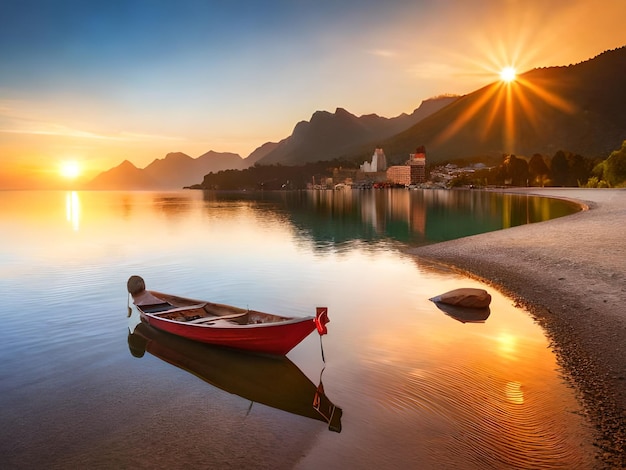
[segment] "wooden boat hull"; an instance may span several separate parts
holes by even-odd
[[[316,329],[313,316],[274,325],[251,325],[232,327],[220,326],[187,325],[176,322],[161,319],[151,315],[141,314],[142,318],[149,324],[160,330],[195,341],[238,349],[270,354],[285,355]]]
[[[151,295],[169,304],[161,311],[156,305],[142,306],[132,305],[144,322],[160,330],[194,341],[259,353],[277,355],[285,355],[316,329],[321,335],[326,333],[325,324],[328,320],[325,307],[317,307],[317,316],[298,318],[280,316],[231,306],[183,298],[149,290]],[[212,316],[206,316],[209,310]]]

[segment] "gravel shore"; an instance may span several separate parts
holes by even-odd
[[[594,425],[597,435],[595,444],[599,450],[598,468],[626,468],[626,189],[521,188],[505,191],[573,200],[581,204],[584,210],[572,215],[544,222],[521,226],[422,247],[410,251],[424,263],[445,264],[482,280],[504,292],[529,311],[546,332],[564,370],[576,388],[590,420]]]

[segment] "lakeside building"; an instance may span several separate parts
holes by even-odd
[[[387,167],[387,163],[385,154],[382,148],[376,148],[372,156],[371,163],[366,161],[360,166],[360,170],[365,173],[373,173],[382,172],[386,171]]]
[[[399,165],[390,167],[387,171],[387,180],[392,183],[407,186],[414,184],[424,183],[425,181],[424,174],[419,167],[411,165]]]
[[[402,184],[406,186],[414,184],[426,183],[426,152],[424,146],[421,146],[417,148],[415,153],[411,153],[407,162],[403,165],[392,166],[387,169],[387,180],[392,183],[397,184]]]
[[[386,173],[387,165],[387,161],[383,148],[377,147],[372,155],[371,162],[367,161],[360,165],[359,169],[354,176],[354,183],[359,187],[365,187],[372,184],[379,183],[385,183],[387,177]]]

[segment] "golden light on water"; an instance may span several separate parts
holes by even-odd
[[[520,405],[524,403],[524,394],[521,388],[521,383],[516,381],[512,381],[505,384],[505,396],[507,400],[511,403],[516,404],[520,404]]]
[[[498,337],[495,338],[497,342],[498,346],[498,350],[503,357],[514,357],[517,349],[517,338],[515,335],[505,332],[501,332]]]
[[[66,192],[66,217],[67,221],[71,223],[73,229],[76,231],[79,229],[80,217],[80,200],[77,191]]]

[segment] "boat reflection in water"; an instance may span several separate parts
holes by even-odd
[[[284,356],[264,356],[202,344],[162,332],[142,322],[136,326],[133,332],[129,332],[128,343],[131,354],[141,359],[146,351],[158,358],[195,375],[210,384],[223,390],[249,400],[298,415],[326,422],[330,431],[341,432],[341,422],[342,410],[331,402],[325,395],[322,382],[317,387],[294,363]]]
[[[463,307],[447,304],[440,302],[434,302],[437,307],[447,315],[463,323],[484,323],[489,317],[491,312],[489,307],[479,308],[473,308]]]

